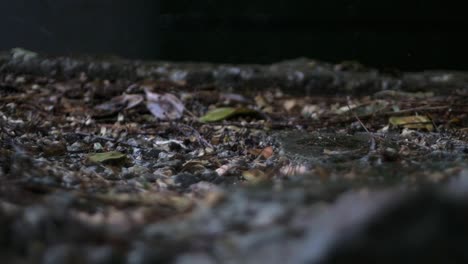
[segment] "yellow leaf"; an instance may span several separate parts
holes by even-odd
[[[99,163],[112,162],[121,161],[125,160],[126,156],[125,154],[115,151],[110,151],[112,152],[99,153],[93,154],[88,156],[88,160],[91,162],[95,163]]]
[[[262,171],[258,169],[251,169],[253,170],[244,171],[242,174],[242,175],[245,179],[247,181],[252,184],[257,184],[266,180],[267,180],[267,175]]]
[[[389,122],[392,126],[401,127],[409,129],[424,129],[428,131],[432,131],[434,128],[432,123],[429,117],[425,116],[407,116],[403,117],[391,117],[389,118]]]

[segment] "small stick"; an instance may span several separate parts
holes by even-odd
[[[197,130],[192,127],[188,125],[182,124],[181,124],[176,127],[183,133],[182,129],[179,127],[184,127],[190,129],[195,136],[197,137],[198,141],[202,143],[206,147],[214,148],[212,144],[211,144],[204,138],[201,135]],[[187,136],[185,133],[184,134]]]
[[[349,104],[349,97],[348,97],[346,102],[349,109],[360,124],[369,135],[370,137],[370,143],[369,152],[365,157],[366,160],[368,160],[369,156],[369,154],[375,151],[376,150],[376,146],[375,137],[367,128],[357,115],[354,110],[353,108],[352,110]]]
[[[349,101],[349,96],[348,99],[346,102],[347,105],[349,109],[353,114],[354,116],[363,128],[367,133],[371,134],[370,132],[364,124],[357,115],[351,107],[350,108]]]
[[[139,146],[126,143],[113,138],[103,136],[99,136],[88,133],[82,132],[71,132],[73,133],[82,136],[89,136],[95,138],[93,139],[98,139],[112,142],[120,144],[126,146],[136,148],[144,149],[148,149],[149,148]]]

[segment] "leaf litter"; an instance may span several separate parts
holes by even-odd
[[[468,202],[452,194],[467,192],[468,107],[464,98],[456,93],[442,95],[429,91],[383,91],[373,94],[340,96],[294,95],[278,88],[225,92],[210,84],[195,86],[183,81],[153,80],[131,80],[117,75],[112,79],[100,79],[81,74],[60,80],[38,74],[1,72],[0,79],[0,211],[2,250],[7,261],[57,263],[67,263],[71,259],[84,263],[104,263],[177,262],[194,258],[209,262],[258,263],[273,256],[271,263],[316,263],[365,262],[356,256],[370,254],[368,248],[392,252],[384,242],[389,237],[366,228],[385,226],[390,230],[417,230],[419,223],[442,221],[452,225],[457,213],[451,211],[436,219],[426,215],[441,209],[439,204],[448,203],[461,211]],[[401,212],[412,216],[415,221],[397,225]],[[16,58],[35,60],[37,56],[18,51]],[[444,239],[451,234],[442,227],[433,236]],[[414,252],[421,259],[431,259],[431,254]],[[441,189],[436,192],[422,192],[427,186]],[[414,236],[423,245],[430,246],[423,237]],[[447,243],[462,243],[448,238]]]
[[[173,120],[181,118],[185,108],[183,102],[174,95],[169,93],[160,94],[152,92],[145,88],[145,92],[147,101],[146,105],[148,109],[153,115],[155,117],[160,120]]]

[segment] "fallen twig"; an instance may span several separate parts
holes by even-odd
[[[120,144],[126,146],[134,148],[147,149],[149,148],[138,146],[139,145],[134,145],[120,141],[116,139],[108,137],[94,135],[90,133],[80,132],[72,132],[70,133],[82,136],[87,136],[91,137],[95,139],[99,139],[101,140],[108,141]]]

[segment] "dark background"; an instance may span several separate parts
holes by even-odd
[[[86,53],[97,54],[116,54],[127,58],[187,61],[202,61],[240,63],[267,63],[300,57],[307,57],[332,62],[356,60],[364,64],[380,68],[398,68],[404,70],[443,69],[468,69],[468,42],[464,37],[468,25],[464,8],[442,1],[375,1],[365,0],[291,1],[269,0],[208,1],[104,0],[0,0],[0,50],[18,47],[54,54]]]

